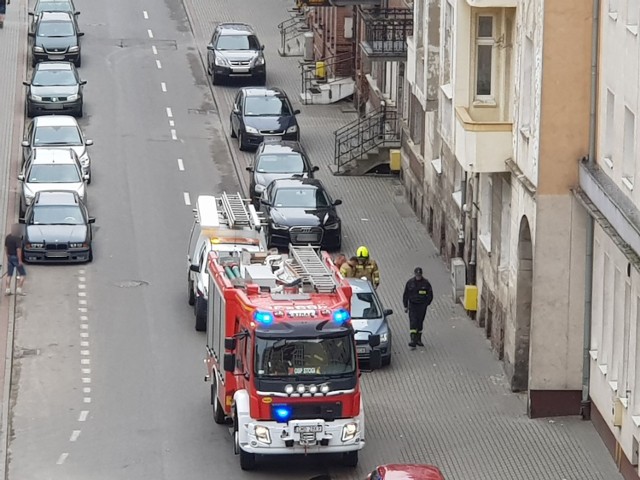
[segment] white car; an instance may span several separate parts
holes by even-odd
[[[24,164],[18,179],[22,184],[20,207],[21,217],[39,191],[61,190],[76,192],[82,201],[86,203],[86,183],[89,176],[83,175],[80,162],[74,150],[57,148],[52,149],[34,148],[29,158]]]
[[[49,149],[54,148],[73,149],[77,155],[81,164],[83,175],[89,177],[87,182],[91,184],[91,160],[88,152],[87,147],[93,145],[93,141],[85,138],[75,118],[71,116],[61,115],[46,115],[35,117],[32,122],[28,125],[22,145],[24,151],[23,162],[27,160],[31,154],[34,148],[43,147]]]

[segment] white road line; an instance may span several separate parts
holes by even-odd
[[[90,359],[81,359],[81,364],[84,365],[90,365]]]
[[[158,55],[158,52],[156,46],[154,46],[156,45],[152,46],[152,52],[154,55]]]
[[[87,341],[81,341],[80,344],[81,347],[89,347],[89,342]]]
[[[86,278],[84,277],[79,277],[78,280],[80,282],[85,282],[86,280]]]
[[[143,11],[143,15],[144,19],[149,19],[148,13],[147,11]]]
[[[81,355],[86,356],[90,356],[90,350],[81,350]]]
[[[82,338],[87,338],[89,337],[89,333],[87,332],[81,332],[80,335]],[[88,326],[87,327],[88,329]]]
[[[84,397],[83,402],[86,403],[91,403],[91,397]]]
[[[178,165],[178,167],[180,171],[184,171],[184,168],[183,159],[179,158],[177,159]]]
[[[149,38],[154,38],[153,33],[151,29],[148,29],[148,32],[147,30]]]
[[[175,125],[175,124],[174,120],[169,120],[169,125],[170,127],[174,127]]]
[[[69,455],[69,453],[62,453],[59,457],[56,463],[58,465],[62,465],[68,457]]]
[[[84,387],[83,390],[83,392],[87,394],[90,393],[91,393],[91,388],[89,387]]]
[[[87,300],[81,299],[79,299],[78,303],[81,305],[87,305]]]
[[[84,275],[85,274],[85,270],[83,269],[79,269],[78,272],[80,275]]]
[[[165,82],[161,82],[161,88],[162,92],[165,92],[166,94],[167,90],[166,84]]]
[[[86,292],[78,292],[78,296],[81,297],[86,297],[87,293],[86,295]]]
[[[84,410],[80,412],[78,420],[80,422],[85,422],[88,416],[89,412],[88,410]]]
[[[166,110],[167,116],[170,118],[174,117],[173,116],[172,109],[169,107],[167,107]]]
[[[190,196],[188,192],[185,192],[183,193],[185,205],[189,206],[191,203]]]
[[[91,378],[83,377],[82,380],[82,382],[86,384],[90,384],[91,382]]]
[[[71,435],[69,441],[71,442],[75,442],[78,438],[80,435],[81,431],[79,430],[74,430]]]
[[[84,284],[78,284],[78,288],[82,290],[85,289],[86,289],[86,285]]]
[[[156,64],[158,69],[161,69],[162,67],[161,62],[158,60],[156,60]]]
[[[82,313],[87,313],[88,309],[84,307],[79,307],[78,310]]]
[[[86,324],[81,324],[80,327],[82,329],[87,329],[90,327]]]
[[[87,368],[83,368],[85,369],[81,369],[82,373],[86,375],[90,375],[91,373],[91,369]]]
[[[84,315],[82,315],[81,317],[80,315],[80,320],[84,322],[88,321],[88,317]]]
[[[172,140],[177,140],[177,134],[175,129],[171,129],[171,134]]]

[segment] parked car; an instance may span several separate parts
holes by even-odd
[[[267,243],[269,247],[287,248],[289,244],[298,245],[306,245],[310,244],[328,250],[339,250],[341,246],[341,222],[335,207],[342,204],[341,200],[332,200],[319,180],[315,179],[302,179],[292,178],[274,180],[264,191],[260,199],[261,209],[264,213],[267,222],[266,231]]]
[[[20,206],[20,213],[23,214],[28,206],[32,203],[35,196],[39,191],[58,190],[64,190],[76,192],[84,203],[86,203],[86,188],[85,183],[89,176],[83,176],[80,162],[75,152],[71,149],[53,149],[35,148],[17,178],[22,184]]]
[[[32,65],[35,66],[38,62],[45,61],[69,61],[74,63],[76,67],[81,67],[81,50],[79,38],[85,33],[79,32],[75,18],[72,14],[65,12],[42,12],[35,26],[34,31],[29,33],[29,36],[33,38],[32,53]]]
[[[86,206],[76,192],[64,191],[41,191],[36,194],[33,202],[20,221],[26,225],[24,237],[23,258],[26,263],[63,262],[73,263],[80,262],[89,262],[93,260],[92,239],[92,225],[96,219],[89,216]]]
[[[30,82],[23,82],[28,88],[26,101],[27,105],[27,116],[32,117],[42,113],[58,113],[67,111],[78,117],[83,117],[83,87],[87,82],[80,79],[74,65],[69,62],[41,62],[36,65]]]
[[[430,465],[393,464],[379,466],[368,475],[367,480],[445,480],[443,474],[437,467]]]
[[[88,152],[87,147],[93,145],[93,141],[85,138],[75,118],[70,116],[55,115],[36,117],[27,127],[24,139],[22,143],[23,151],[23,162],[29,158],[33,149],[38,147],[72,149],[76,152],[81,163],[83,174],[89,176],[88,183],[90,184],[92,179],[91,166],[91,159]]]
[[[283,141],[278,137],[265,137],[265,141],[258,147],[251,166],[247,167],[247,171],[251,173],[250,186],[252,200],[259,209],[259,198],[266,187],[274,180],[284,178],[290,178],[295,176],[301,178],[313,178],[313,173],[320,169],[316,166],[312,166],[304,150],[299,142],[289,141]]]
[[[356,332],[356,347],[358,359],[365,362],[369,360],[371,348],[369,344],[369,335],[380,335],[380,344],[378,348],[381,352],[383,366],[391,364],[392,335],[388,317],[394,313],[391,309],[384,309],[374,287],[368,280],[359,278],[346,278],[352,288],[351,312],[352,324]]]
[[[266,81],[266,61],[263,53],[264,47],[260,42],[254,30],[250,25],[243,23],[221,23],[215,27],[211,40],[207,47],[207,69],[214,85],[220,83],[222,79],[241,78],[254,78],[259,85],[264,85]]]
[[[242,87],[236,96],[230,118],[232,139],[237,137],[240,150],[246,150],[257,147],[263,140],[265,136],[278,136],[285,140],[299,141],[299,129],[296,116],[301,111],[293,109],[291,103],[285,92],[279,88],[268,88]]]
[[[33,32],[42,12],[65,12],[71,14],[77,22],[77,17],[81,11],[77,11],[72,0],[37,0],[32,11],[28,12],[31,18],[30,31]]]

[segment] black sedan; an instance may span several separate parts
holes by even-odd
[[[259,208],[259,198],[264,190],[273,180],[298,176],[302,178],[313,178],[313,173],[319,170],[317,166],[312,166],[307,156],[299,142],[287,141],[282,141],[277,137],[266,137],[264,142],[259,146],[251,166],[247,167],[247,171],[251,172],[250,188],[252,199],[255,205]]]
[[[293,109],[291,103],[285,92],[281,88],[242,87],[236,96],[230,118],[232,139],[237,137],[240,150],[246,150],[256,147],[262,143],[265,136],[277,136],[284,140],[299,141],[299,127],[295,116],[301,112]]]
[[[80,79],[74,65],[69,62],[43,62],[36,65],[33,72],[31,82],[22,82],[28,87],[27,98],[27,116],[32,117],[42,113],[58,113],[68,112],[78,117],[83,117],[83,87],[87,82]]]
[[[70,13],[62,12],[42,12],[35,27],[35,31],[30,33],[29,36],[34,38],[32,46],[32,65],[35,66],[38,62],[45,61],[72,61],[77,67],[81,67],[81,54],[79,38],[85,34],[78,31],[77,24],[74,17]]]
[[[87,209],[76,192],[66,191],[43,191],[37,193],[32,204],[28,207],[25,216],[20,222],[26,224],[24,239],[23,254],[24,261],[28,263],[63,262],[67,263],[88,262],[93,260],[92,241],[92,225],[96,219],[89,216]]]
[[[33,10],[28,13],[32,18],[30,27],[30,31],[34,31],[41,14],[44,12],[65,12],[71,14],[76,20],[80,12],[76,10],[73,0],[37,0]]]
[[[327,250],[339,250],[341,246],[341,221],[337,214],[335,207],[342,204],[341,200],[332,201],[321,182],[316,179],[305,179],[292,178],[275,180],[265,189],[260,200],[261,208],[267,220],[267,242],[269,247],[287,248],[289,244],[318,246]]]

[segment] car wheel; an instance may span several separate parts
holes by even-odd
[[[81,66],[81,57],[77,57],[79,58],[75,61],[74,62],[75,67],[80,68]]]
[[[191,281],[188,276],[188,304],[192,307],[195,303],[195,294],[193,290],[193,285],[192,281]]]
[[[89,253],[88,262],[92,262],[93,260],[93,252],[92,248],[90,248]]]
[[[202,297],[197,297],[195,301],[195,327],[196,331],[202,332],[206,331],[207,304],[206,300]]]
[[[20,211],[20,217],[24,217],[26,210],[26,208],[22,200],[20,200],[19,213]]]
[[[89,179],[87,180],[87,184],[90,185],[92,181],[92,177],[91,170],[89,170],[88,173]]]
[[[230,120],[231,138],[237,138],[237,136],[233,126],[233,122]]]
[[[358,451],[356,450],[354,451],[344,452],[342,455],[342,461],[345,466],[350,467],[357,467],[358,463]]]
[[[386,357],[382,357],[382,365],[385,366],[389,366],[391,363],[391,354],[390,354]]]
[[[207,60],[207,74],[211,76],[212,76],[213,72],[209,60]]]
[[[240,151],[245,151],[248,149],[247,146],[244,141],[244,135],[240,130],[237,134],[238,142]]]
[[[214,378],[212,379],[211,392],[211,400],[213,407],[213,412],[214,422],[217,424],[224,424],[226,417],[224,410],[218,398],[217,386],[217,382],[216,371],[213,372]]]
[[[83,116],[83,104],[81,104],[76,113],[77,118],[82,118]]]
[[[212,85],[217,85],[220,83],[218,78],[215,73],[215,70],[210,68],[211,81]]]

